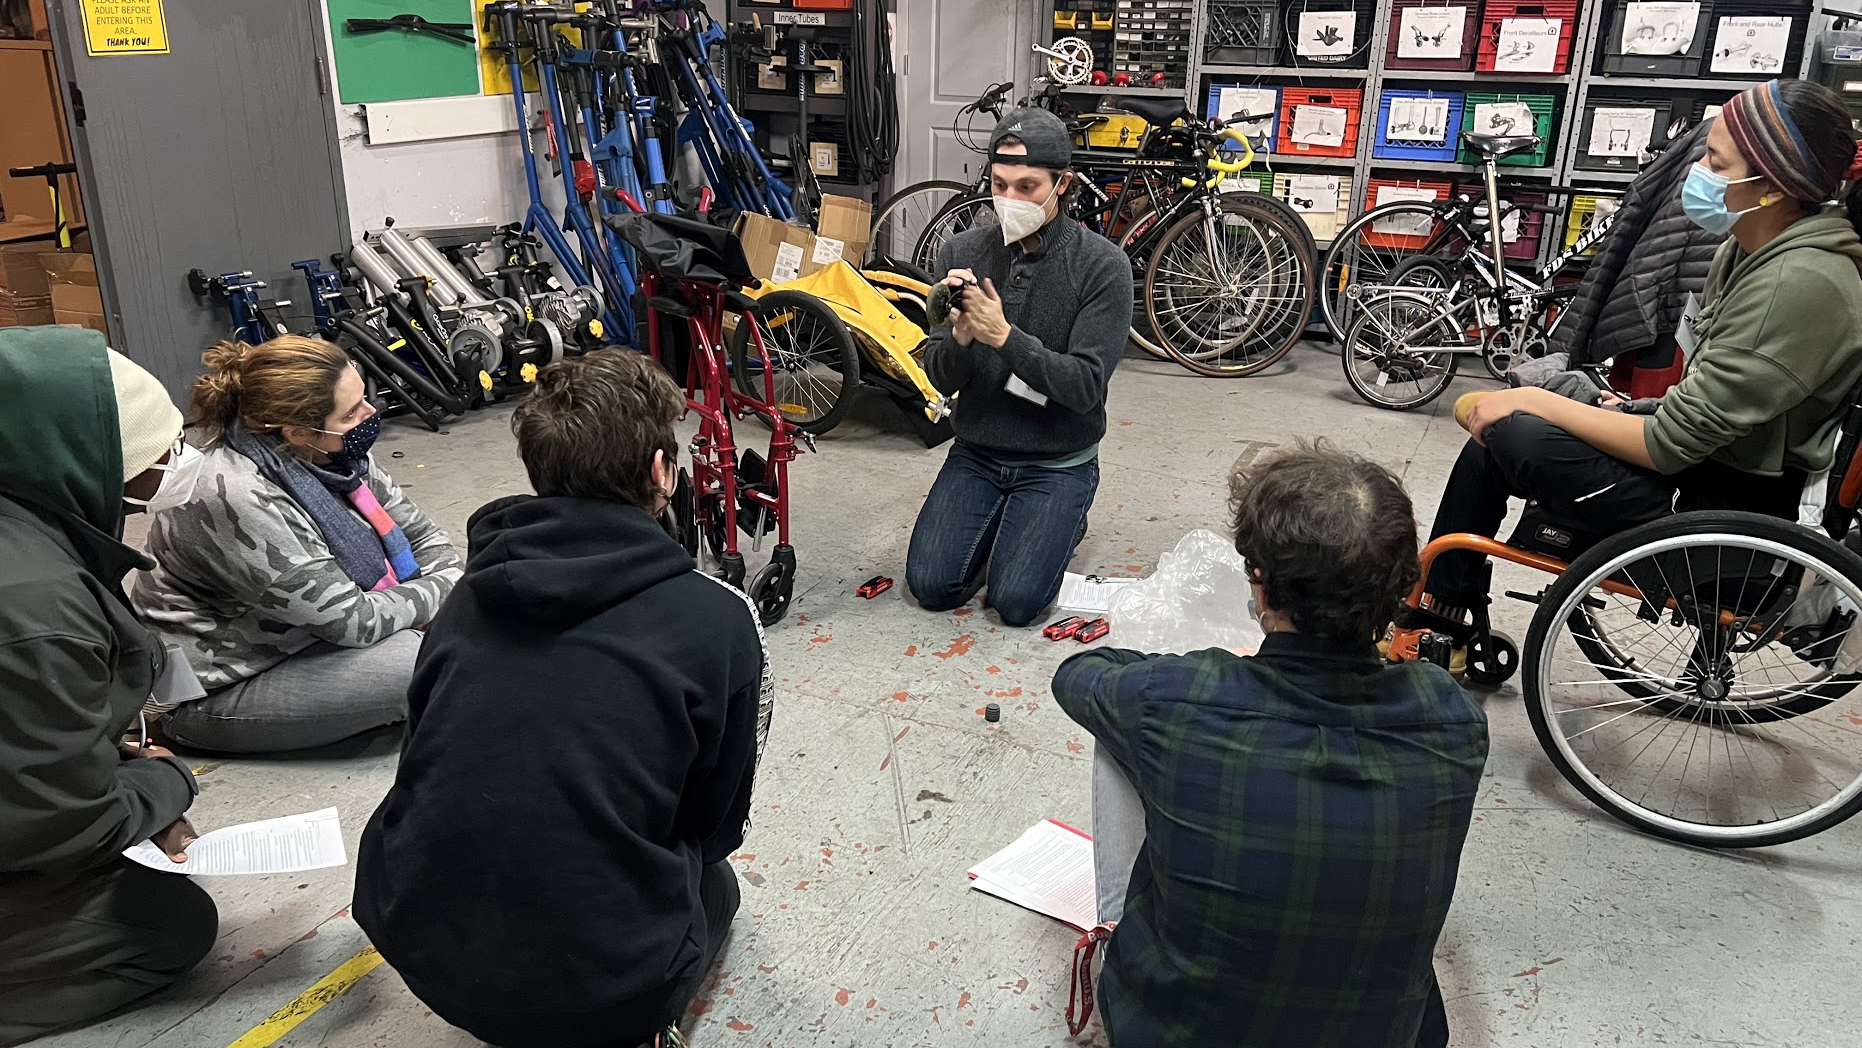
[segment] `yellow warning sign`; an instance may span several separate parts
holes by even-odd
[[[125,54],[164,54],[170,52],[162,0],[81,0],[88,53],[93,56]]]

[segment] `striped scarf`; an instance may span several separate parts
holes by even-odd
[[[359,483],[345,493],[346,500],[371,526],[380,540],[385,556],[386,573],[371,589],[377,591],[388,588],[400,582],[418,577],[420,570],[409,543],[400,527],[380,503],[370,487],[365,483]]]
[[[1749,89],[1729,100],[1719,114],[1742,156],[1748,160],[1755,172],[1787,195],[1801,202],[1816,204],[1831,199],[1839,188],[1822,173],[1809,146],[1784,105],[1779,81],[1775,79]]]

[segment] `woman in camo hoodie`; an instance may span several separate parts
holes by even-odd
[[[131,598],[142,619],[185,652],[208,697],[158,712],[165,736],[188,747],[230,753],[259,753],[318,746],[405,719],[405,694],[424,629],[459,578],[462,564],[448,538],[367,455],[381,424],[376,409],[365,400],[362,380],[341,349],[321,340],[286,335],[255,346],[225,342],[208,350],[190,397],[195,427],[209,439],[194,501],[154,517],[146,550],[160,566],[139,578]]]

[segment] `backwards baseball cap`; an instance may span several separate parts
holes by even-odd
[[[989,144],[990,162],[1065,170],[1070,166],[1072,143],[1067,127],[1060,118],[1045,109],[1024,107],[1015,109],[1006,114],[991,133]],[[1026,146],[1026,155],[1015,154],[1001,155],[996,148],[1006,138],[1015,138]]]

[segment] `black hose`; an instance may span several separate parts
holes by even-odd
[[[891,58],[890,34],[882,0],[854,0],[853,38],[848,61],[850,67],[842,80],[847,97],[850,146],[863,180],[875,180],[889,173],[897,156],[900,136],[895,79]]]

